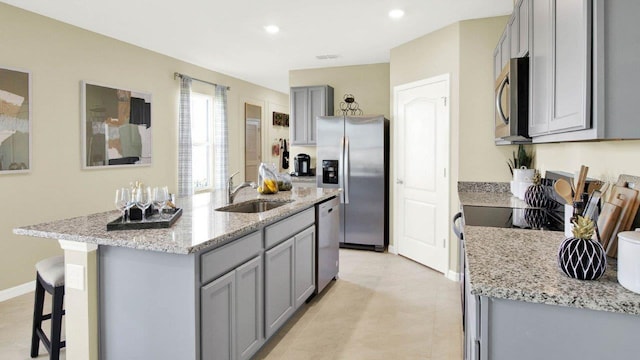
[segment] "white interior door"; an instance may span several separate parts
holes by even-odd
[[[394,241],[399,254],[443,273],[447,270],[449,258],[448,249],[448,210],[449,188],[447,177],[449,170],[449,74],[394,87],[394,138],[395,148],[394,225],[395,232]]]

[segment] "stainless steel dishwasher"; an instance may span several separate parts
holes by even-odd
[[[317,293],[319,293],[326,287],[329,282],[337,277],[339,269],[340,211],[340,202],[338,197],[316,205],[317,242],[316,275]]]

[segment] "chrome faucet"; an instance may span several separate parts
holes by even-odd
[[[233,201],[235,197],[239,191],[240,190],[245,187],[249,187],[249,186],[255,189],[257,187],[256,183],[252,182],[244,182],[236,187],[234,190],[233,185],[233,177],[239,173],[240,172],[236,172],[229,177],[227,184],[227,203],[229,204],[233,203]]]

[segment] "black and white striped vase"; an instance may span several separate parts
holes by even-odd
[[[560,268],[567,276],[582,280],[598,280],[605,272],[607,264],[606,253],[603,247],[599,242],[588,239],[572,238],[564,239],[559,248],[558,255],[558,264]]]

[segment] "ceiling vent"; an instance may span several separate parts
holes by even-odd
[[[315,57],[319,60],[324,60],[335,59],[339,57],[339,55],[333,54],[327,54],[325,55],[318,55]]]

